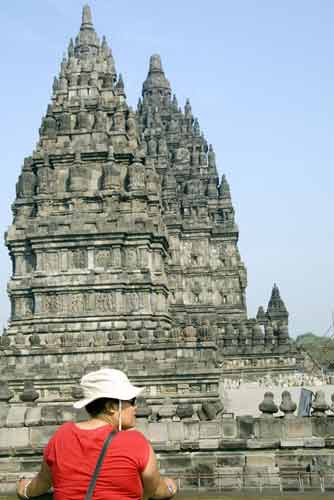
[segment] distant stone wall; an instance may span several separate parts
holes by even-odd
[[[323,470],[332,470],[334,463],[334,416],[327,416],[324,412],[322,417],[304,417],[286,416],[282,418],[265,415],[258,417],[244,416],[235,418],[222,415],[219,420],[201,421],[187,418],[175,420],[171,419],[154,422],[138,418],[138,429],[142,431],[152,443],[157,454],[162,472],[177,477],[187,474],[222,474],[228,476],[249,473],[268,474],[279,477],[281,469],[305,469],[315,463]],[[13,493],[15,489],[15,482],[21,474],[28,476],[38,470],[44,446],[59,425],[72,419],[80,420],[86,416],[84,412],[77,412],[70,406],[36,406],[0,404],[0,493]]]

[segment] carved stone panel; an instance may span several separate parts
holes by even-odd
[[[102,292],[96,292],[95,296],[95,300],[96,312],[99,313],[105,314],[106,313],[111,314],[116,312],[116,297],[115,292],[109,291],[104,291]]]
[[[74,293],[70,295],[68,295],[68,311],[69,315],[80,315],[86,312],[87,310],[87,303],[86,294],[80,293]]]
[[[56,273],[59,271],[59,257],[57,252],[47,252],[42,255],[42,270],[47,273],[51,274]]]
[[[64,309],[64,299],[62,295],[56,294],[44,294],[42,297],[41,312],[44,314],[48,314],[52,315],[60,313],[62,313]]]
[[[87,268],[87,250],[83,248],[74,248],[76,249],[71,249],[69,252],[69,268],[74,269],[83,269]]]
[[[13,300],[13,317],[16,319],[22,319],[26,317],[31,315],[33,311],[33,298],[31,297],[14,297]]]
[[[136,269],[137,267],[137,252],[135,247],[130,247],[126,248],[126,264],[129,269]]]
[[[95,267],[100,268],[105,268],[103,269],[111,268],[113,263],[112,261],[113,255],[111,248],[105,247],[103,248],[99,248],[95,249]]]

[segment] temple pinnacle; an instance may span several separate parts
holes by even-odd
[[[82,13],[82,27],[92,27],[92,16],[90,7],[87,3],[86,5],[84,5]]]
[[[162,66],[160,55],[154,53],[150,58],[148,75],[146,79],[143,84],[143,90],[142,95],[152,92],[148,95],[156,94],[155,97],[162,96],[161,92],[166,95],[170,95],[170,83],[166,78]]]
[[[150,58],[149,69],[149,73],[155,72],[159,72],[163,73],[163,70],[160,55],[158,54],[153,54]]]

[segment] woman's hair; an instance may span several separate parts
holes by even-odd
[[[85,406],[86,411],[88,412],[91,417],[95,417],[102,413],[106,411],[107,407],[107,405],[110,406],[118,406],[118,400],[109,398],[98,398]]]

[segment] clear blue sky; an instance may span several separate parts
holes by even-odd
[[[190,96],[193,109],[207,138],[215,146],[220,174],[225,172],[230,182],[240,233],[240,251],[248,269],[249,282],[247,295],[249,315],[253,317],[259,304],[267,305],[272,285],[276,280],[290,313],[292,336],[309,330],[322,334],[329,325],[334,303],[333,145],[334,127],[334,2],[330,0],[208,0],[204,3],[187,0],[171,0],[167,2],[91,0],[95,28],[99,35],[106,35],[114,54],[117,70],[123,73],[129,104],[136,105],[147,70],[149,56],[157,51],[161,54],[165,71],[181,104]],[[11,221],[10,205],[15,198],[15,185],[24,156],[30,155],[35,145],[42,115],[50,99],[52,82],[70,37],[76,35],[80,25],[82,0],[12,0],[1,4],[1,133],[2,175],[0,189],[0,224],[4,231]],[[1,245],[0,287],[1,321],[4,325],[9,314],[6,286],[10,268],[10,261],[5,246]]]

